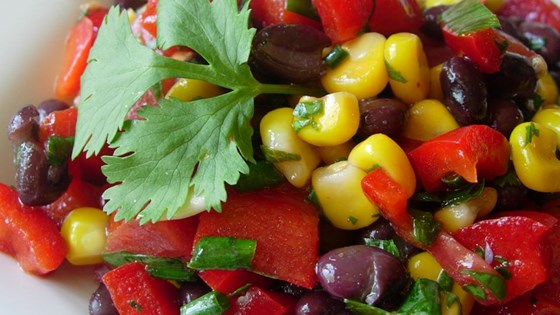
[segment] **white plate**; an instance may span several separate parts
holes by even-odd
[[[54,77],[61,63],[64,50],[64,39],[68,31],[76,21],[80,13],[79,4],[86,1],[68,0],[18,0],[3,2],[0,12],[0,146],[0,183],[13,184],[14,169],[12,165],[11,146],[7,139],[6,128],[10,118],[16,110],[26,104],[36,104],[45,99],[52,97]],[[43,278],[26,274],[20,270],[15,260],[0,252],[0,314],[22,314],[69,315],[88,314],[88,300],[95,287],[91,268],[78,268],[66,264],[59,270]]]

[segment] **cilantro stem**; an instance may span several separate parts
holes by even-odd
[[[311,96],[319,96],[324,94],[324,90],[320,88],[306,87],[293,85],[271,84],[261,84],[257,87],[259,94],[299,94]]]

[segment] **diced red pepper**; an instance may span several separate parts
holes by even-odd
[[[553,296],[549,293],[546,297],[536,296],[533,292],[529,292],[507,303],[500,305],[486,306],[476,303],[469,315],[537,315],[560,314],[560,305],[551,302],[548,298]]]
[[[547,237],[547,243],[550,247],[552,255],[550,270],[550,277],[548,281],[537,287],[535,294],[538,298],[545,298],[550,299],[550,302],[554,304],[560,309],[560,224],[558,224],[553,227]],[[560,221],[560,199],[555,199],[557,200],[548,203],[543,207],[543,211],[554,216]]]
[[[481,179],[490,180],[506,173],[508,167],[510,152],[509,141],[499,132],[485,125],[469,125],[448,132],[422,144],[408,154],[410,161],[417,175],[425,190],[431,192],[444,188],[441,179],[444,175],[454,172],[469,182],[474,183]]]
[[[0,183],[0,251],[12,256],[16,259],[23,270],[30,273],[41,275],[48,273],[58,268],[64,260],[67,252],[67,246],[56,225],[46,214],[42,212],[23,205],[19,201],[17,192],[13,189],[5,185]]]
[[[506,279],[507,293],[503,301],[505,303],[531,290],[548,279],[548,270],[550,263],[550,253],[542,242],[552,226],[548,226],[526,216],[521,211],[520,216],[510,215],[495,219],[490,219],[477,222],[470,226],[465,227],[452,234],[461,244],[472,250],[478,247],[484,250],[488,245],[494,256],[507,261],[507,270],[512,278]],[[495,259],[493,263],[494,266],[500,265],[500,262]],[[554,217],[550,216],[545,221],[549,219],[557,221]]]
[[[516,16],[524,19],[522,20],[539,22],[551,25],[560,32],[560,7],[552,0],[509,0],[504,2],[503,6],[498,13],[505,16]]]
[[[80,78],[86,68],[89,52],[93,44],[95,35],[92,21],[87,17],[83,17],[72,29],[66,41],[66,47],[64,63],[58,74],[55,85],[54,95],[58,99],[70,102],[78,95],[80,88]]]
[[[122,315],[137,314],[142,314],[151,315],[155,314],[166,315],[179,315],[178,294],[178,289],[166,280],[158,279],[151,276],[146,270],[145,266],[140,263],[130,263],[121,266],[106,273],[102,278],[103,283],[106,285],[117,311]]]
[[[368,22],[369,30],[380,33],[386,36],[400,32],[417,32],[422,24],[423,22],[423,14],[416,0],[385,0],[381,1],[375,1],[375,8],[373,14]]]
[[[223,315],[260,315],[264,314],[271,315],[286,315],[294,313],[297,300],[292,296],[282,293],[269,291],[253,286],[243,293],[243,294],[232,299],[230,308]]]
[[[165,221],[161,221],[154,223],[147,223],[140,225],[138,221],[132,220],[128,222],[120,221],[116,222],[111,219],[108,228],[108,232],[106,246],[106,251],[111,252],[126,251],[141,254],[166,257],[182,257],[188,260],[191,256],[193,241],[198,221],[198,216],[184,219]]]
[[[59,111],[55,111],[46,116],[40,123],[39,130],[39,139],[42,143],[46,143],[46,142],[50,136],[67,137],[74,136],[75,134],[78,111],[76,107],[71,107],[64,110]]]
[[[287,0],[252,0],[249,5],[250,6],[252,19],[258,27],[264,27],[279,24],[304,24],[312,26],[319,29],[321,28],[321,23],[312,19],[306,17],[302,15],[286,10],[286,4]]]
[[[363,32],[370,17],[373,11],[374,5],[374,0],[312,0],[312,3],[320,17],[324,32],[331,40],[333,44],[344,42],[353,39],[361,32]]]
[[[236,270],[205,270],[198,273],[199,277],[211,288],[216,291],[226,294],[229,294],[246,285],[247,284],[251,284],[263,288],[268,288],[273,283],[272,279],[265,277],[244,269],[238,269]]]
[[[493,28],[484,29],[460,35],[455,33],[443,25],[442,30],[444,38],[446,44],[454,53],[468,57],[478,68],[483,73],[494,73],[499,71],[503,56],[507,47],[507,43],[502,36],[498,35]]]
[[[93,26],[94,36],[96,36],[101,25],[103,21],[109,10],[107,8],[103,7],[96,7],[87,11],[85,15],[87,17],[92,21]]]
[[[257,242],[256,251],[252,267],[253,271],[278,278],[306,288],[313,288],[316,278],[314,270],[318,255],[319,238],[318,233],[318,213],[316,208],[305,201],[306,197],[304,193],[288,185],[284,185],[280,187],[245,193],[237,193],[231,190],[228,194],[228,201],[224,204],[221,214],[216,211],[201,213],[195,241],[206,236],[219,236],[252,239]]]
[[[37,210],[45,213],[60,227],[63,221],[69,212],[80,207],[87,207],[102,208],[102,200],[101,195],[103,191],[102,188],[85,182],[79,178],[74,177],[71,182],[65,193],[52,203],[41,207],[37,207]]]

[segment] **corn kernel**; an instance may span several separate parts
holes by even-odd
[[[559,94],[558,87],[553,77],[547,72],[546,74],[539,78],[537,82],[536,93],[542,97],[544,101],[544,104],[558,104],[558,98]]]
[[[423,141],[429,140],[437,136],[457,128],[460,127],[452,115],[442,103],[436,100],[427,99],[414,104],[409,110],[408,115],[403,130],[402,135],[406,138]]]
[[[369,225],[379,218],[379,212],[377,207],[369,201],[362,191],[361,184],[362,179],[366,176],[366,172],[354,166],[346,161],[341,161],[325,167],[317,168],[312,175],[312,186],[321,206],[323,213],[334,226],[341,229],[349,230],[353,230],[365,227]]]
[[[322,161],[326,164],[333,164],[343,160],[347,160],[349,155],[355,144],[351,141],[350,141],[334,146],[330,146],[318,147],[318,151],[321,157]]]
[[[181,78],[175,83],[167,93],[166,98],[175,98],[184,101],[192,101],[197,99],[201,99],[214,97],[219,95],[224,92],[223,88],[201,80]]]
[[[341,144],[350,140],[356,134],[360,121],[360,112],[357,98],[353,94],[346,92],[337,92],[325,96],[319,99],[313,97],[305,96],[301,98],[299,103],[294,110],[293,125],[299,137],[311,144],[318,146],[332,146]],[[313,110],[309,110],[311,104]]]
[[[425,52],[424,52],[422,43],[419,37],[415,34],[403,32],[391,35],[386,41],[384,49],[384,56],[389,74],[389,83],[395,96],[408,104],[417,102],[426,98],[428,94],[430,86],[430,70]]]
[[[61,233],[66,242],[68,248],[68,252],[66,257],[69,262],[74,265],[86,265],[102,263],[103,261],[102,254],[105,248],[106,238],[106,228],[109,217],[102,210],[94,208],[84,207],[75,209],[69,213],[63,222],[61,229]]]
[[[560,106],[556,105],[550,105],[550,104],[542,107],[533,117],[531,121],[538,123],[547,127],[551,129],[555,132],[557,136],[558,142],[560,145]]]
[[[441,75],[443,64],[439,64],[430,68],[430,88],[428,94],[428,98],[437,100],[441,102],[444,102],[444,98],[443,91],[441,85],[440,75]]]
[[[264,149],[284,153],[285,159],[272,162],[275,166],[286,178],[293,186],[301,188],[305,186],[309,181],[311,177],[311,172],[320,164],[321,160],[318,152],[316,148],[310,144],[302,140],[292,128],[292,108],[285,107],[276,109],[266,114],[262,119],[260,125],[260,133],[262,140]]]
[[[377,167],[383,168],[391,178],[401,185],[406,192],[408,197],[412,196],[416,188],[416,177],[411,165],[406,154],[398,144],[389,137],[383,134],[374,134],[354,147],[348,157],[348,161],[355,166],[367,172]]]
[[[449,232],[453,232],[470,225],[473,224],[476,219],[484,216],[491,212],[497,204],[497,192],[495,188],[489,187],[485,187],[478,197],[461,203],[444,207],[438,210],[434,214],[434,218],[442,224],[444,229]]]
[[[359,99],[367,98],[376,96],[384,89],[388,82],[388,78],[386,68],[384,62],[383,50],[386,40],[383,35],[376,33],[365,33],[354,39],[341,45],[350,54],[338,65],[332,69],[328,69],[326,74],[322,77],[321,81],[323,86],[329,93],[345,91],[352,93]]]

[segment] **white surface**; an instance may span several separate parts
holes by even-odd
[[[17,0],[3,2],[0,14],[0,182],[12,184],[14,171],[12,164],[11,148],[7,138],[6,127],[13,113],[25,104],[36,104],[45,99],[52,97],[54,77],[62,61],[64,39],[68,31],[77,20],[80,12],[79,4],[86,1],[70,0]],[[0,314],[25,315],[29,314],[60,315],[71,315],[88,314],[88,299],[95,288],[91,268],[78,268],[67,265],[46,277],[41,278],[23,273],[12,258],[0,253]]]

